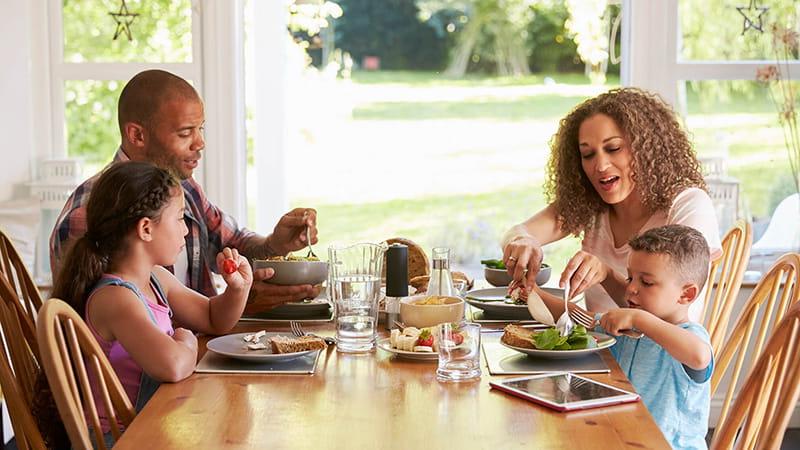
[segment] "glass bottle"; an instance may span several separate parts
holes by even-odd
[[[457,293],[453,286],[452,277],[450,271],[450,249],[445,247],[437,247],[432,249],[432,273],[431,271],[427,292],[428,295],[448,296],[457,296]]]

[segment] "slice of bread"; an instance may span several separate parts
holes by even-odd
[[[328,346],[322,339],[314,336],[291,337],[285,336],[275,336],[270,339],[273,353],[291,353],[312,350],[319,350],[324,349]]]
[[[429,283],[430,275],[422,275],[414,277],[409,280],[409,284],[416,289],[416,293],[418,294],[426,292]]]
[[[504,328],[504,333],[501,338],[501,341],[506,344],[514,347],[527,348],[535,348],[533,338],[534,330],[526,328],[518,325],[510,324]]]

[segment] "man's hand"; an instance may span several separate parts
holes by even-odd
[[[295,208],[282,216],[276,225],[271,235],[267,237],[266,244],[268,248],[280,255],[285,255],[290,252],[300,250],[308,245],[306,235],[306,227],[310,230],[311,244],[317,243],[316,210],[309,208]]]
[[[286,286],[271,284],[267,280],[274,275],[273,269],[260,269],[253,272],[254,280],[244,314],[251,314],[263,312],[281,305],[288,302],[297,301],[309,298],[315,298],[320,292],[320,286],[304,285]]]

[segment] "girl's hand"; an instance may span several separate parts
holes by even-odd
[[[183,328],[176,328],[172,336],[175,341],[182,343],[192,349],[197,349],[197,338],[194,333],[187,329]]]
[[[536,239],[531,236],[518,238],[508,243],[504,249],[503,260],[513,280],[525,286],[535,286],[535,278],[540,268],[543,257],[543,252],[540,243]]]
[[[252,284],[253,278],[252,270],[246,258],[240,255],[237,250],[226,247],[217,256],[216,262],[222,276],[229,288],[241,290],[248,290]]]
[[[608,311],[601,316],[600,323],[601,327],[613,336],[621,336],[621,331],[638,329],[637,322],[641,314],[646,313],[642,310],[627,308],[620,308]]]
[[[559,282],[559,286],[563,288],[570,282],[570,296],[571,298],[582,293],[591,286],[601,283],[605,280],[609,273],[609,269],[599,258],[594,255],[584,251],[578,251],[570,260],[561,275]]]

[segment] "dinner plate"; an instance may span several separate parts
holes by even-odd
[[[396,349],[391,347],[390,340],[389,338],[378,339],[377,345],[379,348],[403,358],[424,361],[438,361],[438,353],[436,352],[429,353],[425,352],[415,352]]]
[[[271,316],[279,316],[287,318],[299,318],[309,316],[314,316],[326,314],[331,306],[325,298],[317,297],[317,298],[294,302],[286,303],[264,312]]]
[[[614,337],[605,334],[590,331],[589,334],[597,338],[597,347],[575,350],[543,350],[517,347],[509,345],[501,341],[499,342],[504,346],[527,355],[541,358],[554,359],[565,359],[578,357],[594,353],[606,348],[610,347],[615,344],[616,340]]]
[[[243,337],[251,333],[239,333],[218,337],[207,342],[206,346],[208,350],[218,354],[240,360],[256,362],[276,362],[287,361],[295,359],[311,353],[318,350],[313,350],[290,353],[273,353],[268,338],[281,334],[286,335],[286,333],[279,333],[271,332],[262,337],[260,342],[267,344],[267,349],[259,350],[251,350],[247,348]]]
[[[504,302],[508,291],[507,287],[500,287],[498,288],[479,289],[468,292],[465,297],[465,301],[471,305],[483,310],[494,318],[503,318],[523,320],[532,320],[532,318],[526,304],[515,305]],[[563,298],[563,289],[546,287],[541,289],[556,296]]]

